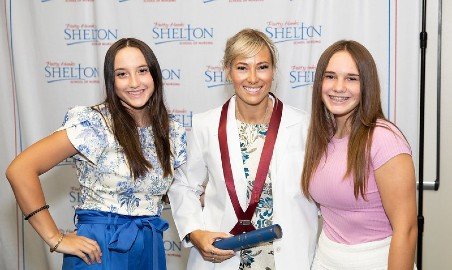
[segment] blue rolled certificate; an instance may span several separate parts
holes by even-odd
[[[232,250],[236,251],[256,246],[261,243],[268,242],[278,239],[282,238],[282,230],[279,224],[275,224],[270,226],[234,236],[233,237],[221,239],[213,243],[214,246],[220,249],[227,250]]]

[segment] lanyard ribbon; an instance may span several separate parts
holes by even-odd
[[[255,228],[251,222],[252,217],[258,204],[268,172],[281,120],[283,105],[284,104],[270,93],[275,99],[275,105],[271,117],[258,167],[249,205],[245,212],[242,209],[239,203],[234,183],[229,154],[227,136],[227,115],[230,99],[224,104],[222,108],[218,130],[219,147],[220,148],[223,172],[229,196],[238,220],[237,224],[233,228],[230,233],[234,235],[255,230]]]

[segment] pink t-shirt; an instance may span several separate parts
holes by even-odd
[[[367,202],[360,195],[357,200],[354,195],[353,181],[352,177],[343,178],[346,172],[347,152],[349,137],[338,139],[333,138],[328,145],[327,158],[323,157],[311,181],[309,190],[312,197],[319,205],[324,220],[323,229],[328,238],[338,243],[351,244],[356,244],[380,240],[392,235],[392,230],[389,220],[385,213],[375,179],[374,171],[394,157],[402,153],[411,154],[410,148],[400,131],[389,122],[378,121],[389,128],[378,126],[374,130],[371,150],[371,161],[366,194]]]

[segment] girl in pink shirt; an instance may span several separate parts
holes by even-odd
[[[312,269],[413,269],[417,232],[415,184],[415,176],[410,147],[399,129],[386,119],[382,111],[380,99],[380,88],[376,65],[371,55],[366,48],[357,42],[344,40],[335,43],[325,50],[318,62],[312,97],[312,111],[302,178],[302,188],[305,195],[318,203],[324,220],[322,231]]]

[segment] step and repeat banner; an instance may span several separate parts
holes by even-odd
[[[7,98],[0,100],[2,107],[11,111],[2,115],[2,127],[12,135],[1,141],[7,153],[0,159],[3,170],[18,152],[57,129],[61,124],[66,111],[75,105],[93,105],[104,100],[103,60],[108,47],[121,37],[135,37],[144,41],[154,50],[162,68],[166,101],[170,110],[190,133],[193,114],[221,105],[233,92],[222,68],[221,62],[226,39],[245,27],[260,29],[274,41],[279,51],[279,63],[273,91],[283,102],[308,111],[317,60],[324,49],[339,39],[354,39],[365,45],[376,59],[382,87],[382,101],[386,116],[400,126],[407,136],[417,157],[419,52],[418,43],[420,1],[320,0],[42,0],[24,1],[2,0],[5,18],[2,24],[2,48],[7,49],[6,57],[11,59],[10,80],[1,81],[1,88]],[[3,189],[0,201],[9,209],[3,217],[0,242],[9,244],[8,251],[0,253],[0,268],[5,269],[61,269],[62,254],[49,254],[48,248],[29,225],[23,221],[14,203],[11,190]],[[73,160],[68,159],[41,177],[42,183],[51,212],[61,230],[66,232],[74,229],[73,208],[81,201]],[[176,234],[168,204],[162,215],[171,222],[171,227],[164,235],[169,270],[185,269],[187,254]]]

